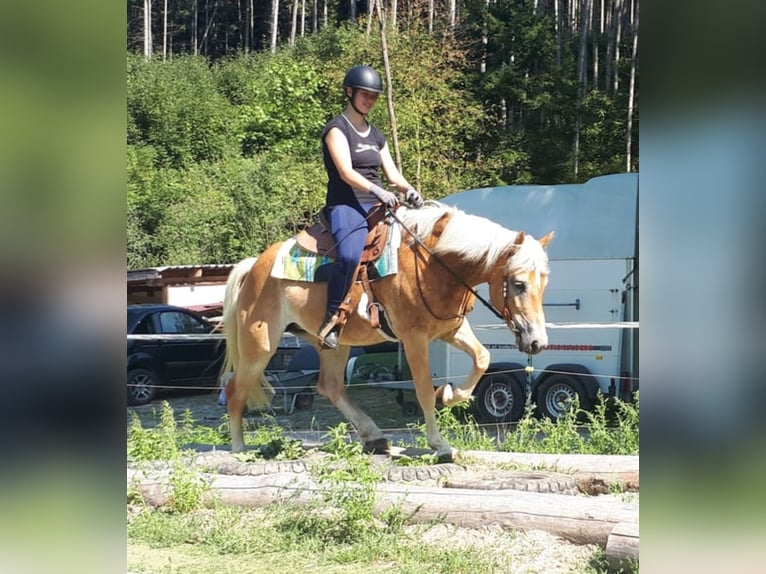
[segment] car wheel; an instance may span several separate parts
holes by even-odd
[[[314,399],[314,394],[310,392],[303,392],[301,393],[297,393],[295,399],[295,408],[300,409],[304,409],[309,408],[313,405]]]
[[[150,370],[141,368],[131,370],[128,374],[127,383],[127,399],[128,405],[135,406],[148,404],[155,398],[158,381],[156,374]]]
[[[540,384],[537,396],[537,406],[541,415],[551,419],[556,420],[571,410],[576,398],[578,400],[580,410],[588,411],[592,408],[591,400],[587,397],[581,384],[574,376],[563,374],[553,374]]]
[[[519,420],[522,416],[525,404],[525,395],[521,385],[513,376],[503,373],[492,373],[482,377],[474,391],[475,399],[472,404],[472,409],[479,423],[503,423]]]

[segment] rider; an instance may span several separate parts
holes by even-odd
[[[405,194],[405,201],[416,207],[422,207],[423,198],[398,170],[392,158],[384,135],[366,120],[366,116],[373,108],[379,95],[384,90],[380,74],[370,66],[358,65],[348,70],[343,81],[343,89],[348,101],[344,111],[326,124],[322,133],[322,147],[325,167],[328,175],[326,202],[324,212],[336,244],[336,257],[329,270],[326,316],[318,335],[323,348],[338,349],[338,313],[354,280],[354,273],[360,261],[368,231],[367,217],[372,208],[381,203],[392,209],[398,205],[397,195],[384,189],[379,172],[381,167],[388,183]]]

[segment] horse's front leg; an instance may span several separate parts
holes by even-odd
[[[341,346],[336,350],[323,350],[319,352],[320,364],[320,370],[317,391],[329,399],[340,412],[354,427],[367,452],[381,454],[390,452],[388,442],[383,432],[368,415],[361,410],[351,399],[348,394],[344,382],[344,373],[350,350],[349,346]]]
[[[435,450],[440,461],[452,461],[458,452],[441,436],[436,421],[435,413],[436,395],[430,371],[429,362],[428,341],[424,338],[401,338],[404,350],[414,382],[417,399],[422,410],[426,426],[426,434],[428,445]]]
[[[467,400],[472,397],[473,390],[488,367],[490,359],[490,353],[481,343],[474,334],[467,320],[463,320],[459,328],[449,335],[441,337],[442,340],[467,353],[473,359],[473,367],[460,386],[454,386],[450,383],[440,386],[436,393],[437,397],[443,405],[448,406]]]

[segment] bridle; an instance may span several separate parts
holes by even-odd
[[[499,311],[492,303],[481,296],[473,287],[469,285],[451,268],[436,254],[414,233],[400,220],[393,211],[387,209],[387,215],[389,215],[402,226],[402,228],[408,232],[418,246],[422,247],[428,254],[458,280],[458,282],[498,318],[504,321],[512,332],[517,333],[521,331],[512,319],[510,308],[508,304],[509,283],[510,279],[508,274],[504,275],[503,288],[503,301],[504,305],[502,311]],[[464,316],[464,314],[453,316],[455,317],[443,318],[437,316],[428,304],[423,294],[416,263],[415,267],[417,283],[420,294],[426,308],[434,318],[443,320],[450,319]]]

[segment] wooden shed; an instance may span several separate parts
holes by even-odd
[[[164,303],[188,308],[208,316],[220,315],[223,303],[226,281],[235,264],[206,264],[202,265],[184,265],[155,267],[127,271],[127,304],[152,303]]]

